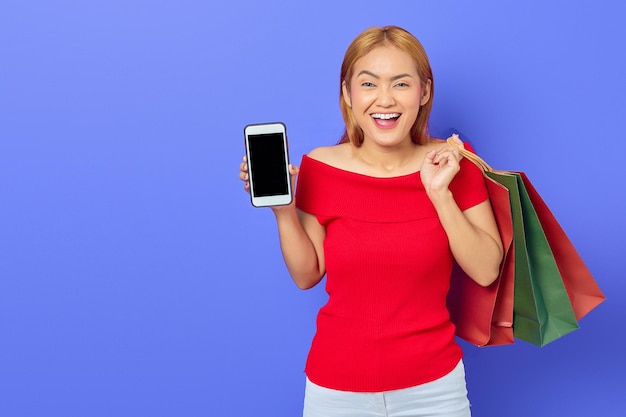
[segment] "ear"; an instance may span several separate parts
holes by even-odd
[[[347,84],[345,80],[343,81],[342,82],[342,94],[344,101],[347,105],[347,106],[351,108],[351,99]]]
[[[422,91],[422,96],[420,102],[420,106],[422,106],[426,104],[430,100],[431,94],[431,87],[432,83],[431,79],[428,79],[424,86],[423,90]]]

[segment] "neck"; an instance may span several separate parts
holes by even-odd
[[[416,161],[416,157],[422,147],[410,141],[406,141],[396,146],[381,146],[366,140],[360,147],[355,149],[355,155],[361,162],[374,169],[385,173],[390,174],[401,171]]]

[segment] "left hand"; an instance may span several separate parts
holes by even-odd
[[[460,169],[460,161],[462,158],[457,145],[444,143],[439,149],[433,150],[427,153],[424,160],[420,171],[421,175],[421,179],[427,193],[431,198],[434,194],[448,191],[448,187],[454,177]],[[463,146],[462,140],[455,138],[454,140],[459,146]]]

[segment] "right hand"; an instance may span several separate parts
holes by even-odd
[[[249,175],[248,170],[247,157],[248,156],[244,155],[241,162],[240,167],[240,172],[239,177],[244,183],[244,190],[249,193],[250,191]],[[295,189],[296,178],[299,172],[299,168],[289,163],[289,170],[291,178],[292,193]],[[277,206],[271,207],[274,211],[294,206],[295,202],[295,197],[291,204],[286,206]]]
[[[249,193],[250,191],[249,175],[248,172],[247,157],[245,154],[243,157],[243,161],[240,165],[240,172],[239,177],[244,183],[244,190]]]

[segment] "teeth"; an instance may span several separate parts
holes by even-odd
[[[373,118],[378,119],[382,119],[386,120],[399,117],[401,115],[398,113],[391,113],[385,114],[379,113],[375,113],[370,116]]]

